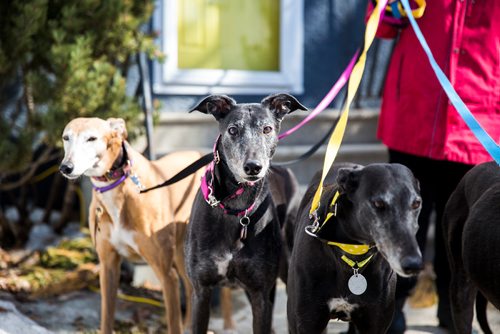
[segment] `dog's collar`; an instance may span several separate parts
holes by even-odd
[[[108,185],[101,187],[92,184],[94,190],[100,193],[103,193],[113,189],[120,185],[122,183],[130,176],[132,180],[140,191],[143,187],[137,175],[132,175],[132,169],[133,161],[129,157],[126,148],[125,141],[122,144],[122,157],[120,158],[123,162],[119,167],[111,169],[102,176],[96,177],[92,177],[92,179],[97,181],[104,182],[114,182]]]
[[[333,212],[328,212],[322,224],[320,226],[320,218],[316,215],[312,216],[313,222],[309,225],[305,227],[305,232],[309,235],[313,237],[330,246],[333,246],[338,248],[345,253],[352,255],[363,255],[369,252],[375,246],[364,244],[350,244],[327,240],[320,237],[318,235],[321,230],[325,225],[332,217],[336,217],[337,213],[338,199],[340,195],[340,191],[336,191],[331,202],[330,207],[333,207]]]
[[[246,188],[242,185],[232,194],[219,201],[215,196],[214,193],[215,165],[220,162],[220,157],[217,148],[221,135],[219,134],[214,145],[213,152],[214,160],[207,166],[206,170],[201,179],[201,191],[206,202],[213,208],[217,207],[223,210],[223,213],[240,217],[240,225],[242,226],[240,239],[245,239],[247,234],[247,228],[250,222],[250,216],[256,205],[257,198],[259,198],[262,187],[258,193],[255,197],[253,202],[245,209],[236,209],[228,208],[224,203],[225,201],[233,199],[242,195],[245,189]],[[256,182],[247,182],[246,185],[253,186]]]
[[[217,199],[214,194],[214,185],[213,185],[215,177],[214,172],[215,162],[211,162],[202,177],[201,182],[201,188],[205,201],[213,208],[217,207],[221,208],[224,212],[226,214],[234,215],[239,217],[243,216],[247,216],[255,207],[256,203],[255,199],[250,206],[245,209],[240,209],[242,210],[228,208],[224,202],[229,200],[234,199],[242,195],[246,188],[242,185],[232,194],[225,197],[224,199],[220,200]],[[246,184],[252,186],[255,184]],[[259,197],[258,195],[254,198],[256,199]]]
[[[131,166],[132,164],[128,157],[128,156],[124,141],[121,146],[122,146],[122,154],[116,159],[120,159],[122,162],[118,167],[113,168],[113,167],[109,170],[102,176],[92,177],[93,180],[104,182],[109,182],[118,180],[122,178],[129,175],[131,171]]]

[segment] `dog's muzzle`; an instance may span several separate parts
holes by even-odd
[[[418,274],[423,268],[423,262],[421,257],[419,256],[407,256],[401,260],[401,265],[402,269],[406,275],[413,276]]]
[[[73,163],[69,162],[65,162],[67,163],[62,163],[59,168],[59,170],[63,175],[70,176],[74,169],[74,167]]]

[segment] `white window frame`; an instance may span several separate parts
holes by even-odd
[[[154,60],[153,69],[153,93],[158,94],[193,95],[218,94],[268,94],[272,92],[284,91],[299,94],[303,93],[303,36],[304,32],[303,15],[303,0],[280,0],[280,71],[221,70],[215,69],[178,69],[177,10],[177,0],[160,0],[153,16],[153,29],[160,32],[160,36],[157,41],[158,46],[167,55],[164,64]]]

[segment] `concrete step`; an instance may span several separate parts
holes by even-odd
[[[217,123],[212,116],[199,113],[161,112],[159,124],[155,126],[153,142],[157,156],[161,156],[173,151],[188,149],[193,149],[208,152],[212,149],[213,143],[219,131]],[[336,161],[348,161],[363,164],[387,161],[387,152],[385,148],[376,138],[376,129],[378,118],[378,109],[353,109],[349,116],[349,121],[341,148]],[[326,110],[319,115],[292,135],[283,139],[278,147],[274,160],[278,162],[293,160],[300,156],[321,139],[335,122],[339,114],[339,110]],[[323,145],[313,156],[306,160],[290,167],[295,172],[300,183],[307,184],[316,171],[322,168],[326,145]],[[307,116],[307,112],[295,112],[284,119],[282,126],[282,132],[297,124]]]
[[[351,162],[365,165],[370,163],[387,161],[387,149],[383,144],[377,143],[347,143],[342,145],[334,162]],[[308,184],[317,171],[321,170],[323,166],[326,150],[326,146],[322,146],[319,150],[308,159],[296,164],[289,166],[295,174],[300,184],[303,185]],[[294,160],[308,150],[311,146],[303,145],[296,145],[292,146],[279,146],[273,160],[277,162]]]
[[[156,125],[153,143],[157,152],[168,152],[175,149],[184,149],[206,147],[211,147],[218,133],[217,123],[212,116],[199,113],[164,112],[160,114],[160,122]],[[376,142],[375,135],[379,112],[375,109],[356,109],[351,111],[345,136],[344,143],[365,143]],[[314,145],[329,129],[336,120],[339,114],[339,110],[326,110],[319,115],[292,135],[282,140],[281,145]],[[307,116],[306,112],[299,111],[291,114],[284,119],[282,125],[282,132],[297,124]]]

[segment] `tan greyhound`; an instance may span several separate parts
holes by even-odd
[[[185,285],[187,309],[185,319],[186,327],[191,323],[191,309],[190,304],[192,288],[185,271],[184,262],[184,236],[194,197],[199,188],[202,171],[193,174],[183,180],[172,185],[143,194],[138,193],[141,188],[153,186],[163,182],[201,156],[199,152],[189,151],[172,153],[156,161],[150,161],[132,148],[127,142],[127,130],[123,119],[76,118],[67,124],[63,133],[65,155],[60,167],[61,174],[70,179],[75,179],[83,175],[90,177],[94,187],[89,212],[89,226],[100,263],[101,309],[101,333],[112,333],[116,298],[119,282],[121,257],[133,260],[144,260],[151,266],[161,283],[166,310],[167,325],[169,333],[176,334],[182,333],[179,285],[179,275]]]

